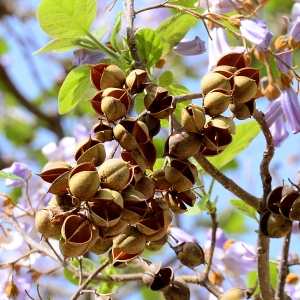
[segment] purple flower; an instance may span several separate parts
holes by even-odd
[[[272,135],[274,142],[274,146],[276,147],[280,147],[283,141],[287,138],[289,134],[286,128],[284,118],[284,114],[280,115],[270,127],[270,131]]]
[[[77,142],[79,142],[89,138],[90,134],[85,126],[81,124],[77,124],[73,129],[73,134],[76,139]]]
[[[193,40],[183,40],[176,45],[173,49],[174,52],[180,55],[186,56],[190,56],[199,55],[205,52],[206,50],[205,45],[205,41],[201,40],[197,35]]]
[[[299,132],[300,130],[300,107],[297,94],[296,93],[293,88],[294,87],[291,87],[287,89],[285,88],[282,90],[281,99],[282,108],[287,121],[291,128],[293,133],[295,134]]]
[[[258,18],[254,21],[242,18],[240,22],[241,23],[240,28],[241,33],[245,39],[256,45],[262,49],[262,50],[266,51],[270,45],[271,39],[273,37],[273,33],[272,33],[264,26],[267,24],[261,22]]]
[[[293,8],[292,6],[291,16],[291,20],[294,22],[298,17],[299,15],[300,17],[300,3],[298,2],[299,3],[294,3]]]
[[[18,162],[14,162],[11,166],[11,167],[3,169],[4,172],[8,173],[13,174],[22,178],[24,181],[19,180],[15,180],[7,178],[5,181],[5,185],[8,187],[12,186],[17,187],[21,186],[25,186],[25,181],[29,179],[31,175],[31,171],[27,165],[23,163]]]
[[[73,64],[73,65],[80,66],[84,64],[96,64],[103,60],[105,56],[105,54],[100,51],[92,51],[85,49],[80,49],[73,52],[74,55]]]
[[[268,110],[264,113],[266,121],[269,127],[282,115],[283,115],[283,111],[281,105],[281,99],[280,97],[275,100],[270,102],[270,104]]]
[[[229,45],[227,36],[225,30],[221,27],[214,27],[210,33],[211,37],[208,41],[209,62],[208,69],[209,72],[215,67],[216,63],[221,56],[225,54],[233,51]]]
[[[53,161],[65,161],[70,164],[74,163],[75,165],[74,153],[76,146],[76,139],[73,137],[64,137],[59,141],[58,146],[55,142],[51,142],[46,145],[42,148],[42,152],[46,157],[48,160]]]
[[[224,232],[221,228],[217,228],[216,235],[216,247],[221,248],[223,248],[224,243],[227,241],[227,238]],[[206,232],[206,240],[204,246],[204,248],[205,250],[209,250],[210,248],[212,236],[212,229],[208,229]]]
[[[290,31],[289,36],[289,44],[292,49],[296,49],[300,47],[300,17],[299,15],[293,24],[293,25]]]
[[[187,233],[187,232],[180,228],[175,226],[170,226],[169,229],[171,235],[178,240],[179,243],[188,242],[197,242],[196,238],[193,236]]]
[[[283,64],[280,60],[276,59],[276,63],[279,70],[283,73],[290,73],[290,69],[286,66],[288,66],[292,67],[292,57],[293,53],[292,52],[288,52],[286,53],[280,54],[280,59],[284,62]],[[289,49],[284,49],[284,51],[288,50]]]

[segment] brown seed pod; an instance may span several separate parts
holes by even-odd
[[[99,168],[98,172],[100,179],[102,188],[107,188],[118,191],[122,191],[130,182],[133,175],[130,171],[127,163],[125,162],[121,159],[117,158],[113,158],[113,159],[106,160]]]
[[[159,170],[154,170],[149,176],[153,181],[155,185],[155,189],[159,191],[169,190],[168,189],[172,186],[171,185],[167,180],[165,176],[165,170],[161,169],[157,169]]]
[[[203,102],[203,107],[205,111],[205,113],[209,115],[210,116],[216,116],[220,115],[225,112],[229,105],[230,101],[230,96],[226,93],[229,93],[225,90],[217,89],[211,91],[204,97]]]
[[[223,89],[227,91],[229,91],[231,90],[231,86],[228,78],[221,74],[216,72],[211,72],[203,76],[201,83],[201,87],[203,95],[204,94],[206,94],[211,91],[215,89]]]
[[[77,146],[75,150],[74,157],[77,162],[77,164],[80,164],[85,162],[89,162],[93,160],[94,164],[96,167],[100,165],[104,162],[106,155],[105,149],[103,144],[99,141],[90,137],[90,138],[87,139],[80,142]]]
[[[141,252],[144,250],[146,241],[144,235],[134,227],[130,225],[128,225],[124,231],[116,237],[113,240],[113,247],[118,250],[125,253],[129,254],[133,254]]]
[[[93,133],[94,131],[94,138],[104,143],[108,141],[112,141],[113,139],[113,130],[109,123],[108,122],[104,122],[101,120],[100,119],[100,123],[94,126]]]
[[[190,298],[190,290],[188,285],[183,279],[179,278],[178,278],[174,280],[167,290],[163,292],[163,295],[166,300],[189,300]]]
[[[204,109],[198,105],[194,104],[189,104],[191,105],[186,106],[181,112],[182,125],[187,131],[197,133],[201,132],[206,122],[205,114],[204,113]]]
[[[132,71],[131,71],[127,77],[125,82],[128,89],[131,94],[135,94],[141,92],[144,88],[144,83],[146,82],[147,78],[148,75],[146,71],[140,69],[136,69]]]
[[[109,65],[103,70],[103,74],[100,81],[101,90],[103,90],[107,88],[121,88],[123,87],[125,83],[126,77],[125,73],[117,66],[115,65]]]
[[[75,197],[81,201],[86,201],[90,199],[95,195],[98,190],[100,186],[100,182],[97,170],[93,164],[93,161],[88,163],[82,163],[75,167],[69,175],[69,181],[68,179],[70,193]]]
[[[175,247],[173,247],[174,252],[175,251],[177,258],[184,265],[191,268],[198,266],[202,264],[205,264],[204,252],[202,248],[196,243],[192,242],[185,242]]]
[[[281,215],[277,215],[268,211],[263,216],[261,220],[260,225],[261,230],[265,235],[270,237],[273,238],[279,238],[283,237],[287,234],[289,233],[292,228],[292,221],[288,220],[282,216]]]
[[[59,210],[45,208],[37,212],[36,216],[35,217],[35,224],[37,229],[40,233],[46,237],[51,238],[58,236],[61,234],[61,230],[62,224],[59,222],[54,222],[54,218],[59,212]]]
[[[192,132],[188,132],[185,128],[181,128],[179,129],[174,131],[167,139],[165,144],[164,155],[168,155],[172,157],[185,158],[189,158],[198,153],[202,143],[202,138],[201,136],[197,134]]]
[[[234,88],[232,93],[232,97],[235,101],[239,103],[243,103],[247,102],[251,99],[254,98],[257,92],[257,86],[256,81],[252,79],[245,76],[239,76],[239,75],[234,77]]]

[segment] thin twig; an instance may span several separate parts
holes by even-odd
[[[196,99],[203,98],[203,93],[201,92],[194,92],[196,93],[184,94],[176,96],[175,95],[173,101],[176,105],[176,103],[184,102],[184,101]]]
[[[288,273],[288,257],[290,242],[291,236],[291,232],[293,231],[290,231],[285,237],[283,242],[283,246],[282,250],[281,259],[279,263],[278,269],[277,286],[275,294],[275,299],[278,300],[284,299],[284,294],[285,280]]]
[[[125,10],[126,20],[127,40],[130,51],[133,59],[134,59],[135,63],[135,68],[139,69],[146,70],[146,67],[144,62],[141,58],[138,50],[134,32],[134,20],[135,16],[134,7],[134,0],[128,0],[126,6]]]
[[[218,226],[217,217],[216,211],[211,214],[212,226],[212,232],[211,243],[209,253],[209,258],[204,270],[203,273],[208,276],[212,263],[214,252],[215,247],[216,243],[216,234]]]
[[[105,267],[109,265],[110,262],[108,258],[104,263],[99,266],[86,280],[85,282],[80,285],[75,293],[71,298],[71,300],[73,300],[78,299],[78,298],[80,295],[82,290],[86,288],[90,282],[94,279],[96,275],[102,271]]]

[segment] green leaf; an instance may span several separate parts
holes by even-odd
[[[188,215],[194,215],[201,214],[204,209],[206,205],[208,200],[209,200],[210,196],[208,193],[201,198],[199,202],[196,203],[193,207],[189,207],[187,212],[185,213]]]
[[[78,103],[78,102],[84,98],[88,91],[91,86],[90,77],[90,68],[87,64],[76,68],[71,71],[66,78],[60,89],[58,97],[58,109],[60,114],[64,114],[68,112],[74,108]]]
[[[173,73],[170,71],[164,71],[166,72],[162,73],[158,80],[158,85],[163,86],[161,87],[168,88],[173,82]]]
[[[10,179],[23,181],[23,178],[20,177],[13,174],[7,173],[1,170],[0,171],[0,178],[6,178]]]
[[[73,38],[82,36],[87,34],[91,26],[96,15],[97,5],[96,0],[42,0],[37,10],[37,16],[40,26],[44,32],[51,36],[55,38]]]
[[[237,199],[231,199],[230,202],[233,206],[234,207],[242,213],[247,216],[256,220],[258,220],[256,214],[256,210],[252,207],[244,202],[244,201]]]
[[[59,52],[69,51],[70,50],[76,46],[74,43],[75,43],[76,39],[70,38],[61,38],[57,39],[54,39],[52,40],[43,47],[32,54],[39,54],[51,51],[58,50],[59,48]]]
[[[93,261],[87,258],[83,257],[82,260],[82,269],[90,273],[93,273],[97,268]],[[65,278],[73,284],[78,286],[79,284],[79,279],[77,275],[69,270],[65,268],[63,272]],[[69,261],[70,264],[76,267],[79,267],[79,261],[76,259]],[[93,280],[87,285],[90,286],[91,286],[99,284],[99,281]],[[84,277],[83,282],[86,280]]]
[[[174,83],[170,85],[167,88],[167,89],[170,95],[176,96],[177,95],[187,94],[191,92],[186,88],[186,87],[182,85],[177,83]],[[184,105],[186,106],[188,104]],[[188,102],[184,102],[186,103]]]
[[[219,155],[214,157],[208,158],[208,159],[215,167],[219,169],[231,161],[240,153],[249,146],[251,142],[260,132],[260,128],[256,121],[252,120],[254,121],[249,121],[244,123],[237,126],[235,135],[233,135],[233,140],[229,146]]]
[[[136,39],[139,51],[142,59],[145,60],[148,70],[161,58],[162,54],[163,45],[162,41],[160,37],[156,32],[155,30],[148,28],[143,28],[136,33]]]
[[[197,18],[185,13],[178,13],[163,22],[157,27],[156,31],[160,36],[163,43],[163,49],[162,56],[166,54],[171,51],[173,47],[177,45],[184,37],[191,28],[196,22]]]
[[[109,28],[109,25],[104,25],[106,26],[102,26],[92,31],[91,34],[99,41],[101,41],[103,37],[104,37],[107,32]]]
[[[120,53],[122,53],[121,52],[118,46],[116,39],[117,34],[119,33],[121,28],[122,22],[122,18],[123,12],[119,12],[114,23],[114,25],[110,40],[111,44],[115,49],[117,51]]]
[[[144,99],[145,95],[143,93],[139,93],[139,95],[138,93],[135,99],[134,106],[137,114],[140,114],[146,109],[144,103]]]
[[[247,232],[248,229],[245,223],[245,219],[243,215],[238,212],[225,209],[219,215],[219,225],[226,233],[233,234],[241,234]]]

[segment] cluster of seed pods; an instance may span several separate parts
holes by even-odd
[[[164,154],[170,157],[169,163],[162,169],[152,171],[158,155],[152,138],[161,131],[160,121],[169,117],[176,108],[173,98],[166,89],[148,82],[148,73],[142,70],[133,70],[127,76],[118,66],[102,63],[91,67],[91,81],[97,92],[89,102],[100,118],[93,130],[94,136],[78,143],[74,155],[77,165],[73,167],[62,161],[48,163],[39,175],[44,180],[51,184],[48,192],[54,195],[48,205],[40,210],[36,216],[36,228],[46,237],[60,237],[60,250],[65,258],[79,257],[89,251],[100,255],[108,251],[111,263],[116,267],[125,267],[127,263],[140,256],[144,250],[157,251],[167,242],[169,225],[172,221],[173,213],[180,214],[187,211],[187,207],[195,204],[196,198],[193,187],[198,178],[198,171],[195,165],[190,162],[189,158],[198,155],[216,155],[222,152],[231,141],[231,135],[235,133],[234,117],[244,119],[238,111],[248,109],[250,117],[257,91],[258,79],[258,70],[245,67],[245,61],[242,54],[228,54],[220,59],[215,69],[204,77],[201,84],[203,91],[203,106],[192,104],[185,107],[181,113],[182,128],[174,131],[166,140]],[[145,283],[154,290],[165,289],[166,293],[171,293],[171,285],[176,292],[181,283],[174,283],[172,270],[150,265],[147,271],[151,273],[152,282],[146,274]],[[204,255],[201,247],[195,243],[184,243],[173,248],[178,259],[187,266],[194,267],[204,262]],[[145,111],[138,117],[127,117],[138,93],[144,93],[144,101]],[[121,146],[120,158],[107,157],[105,143],[114,140]],[[220,115],[229,107],[233,114],[230,118]]]

